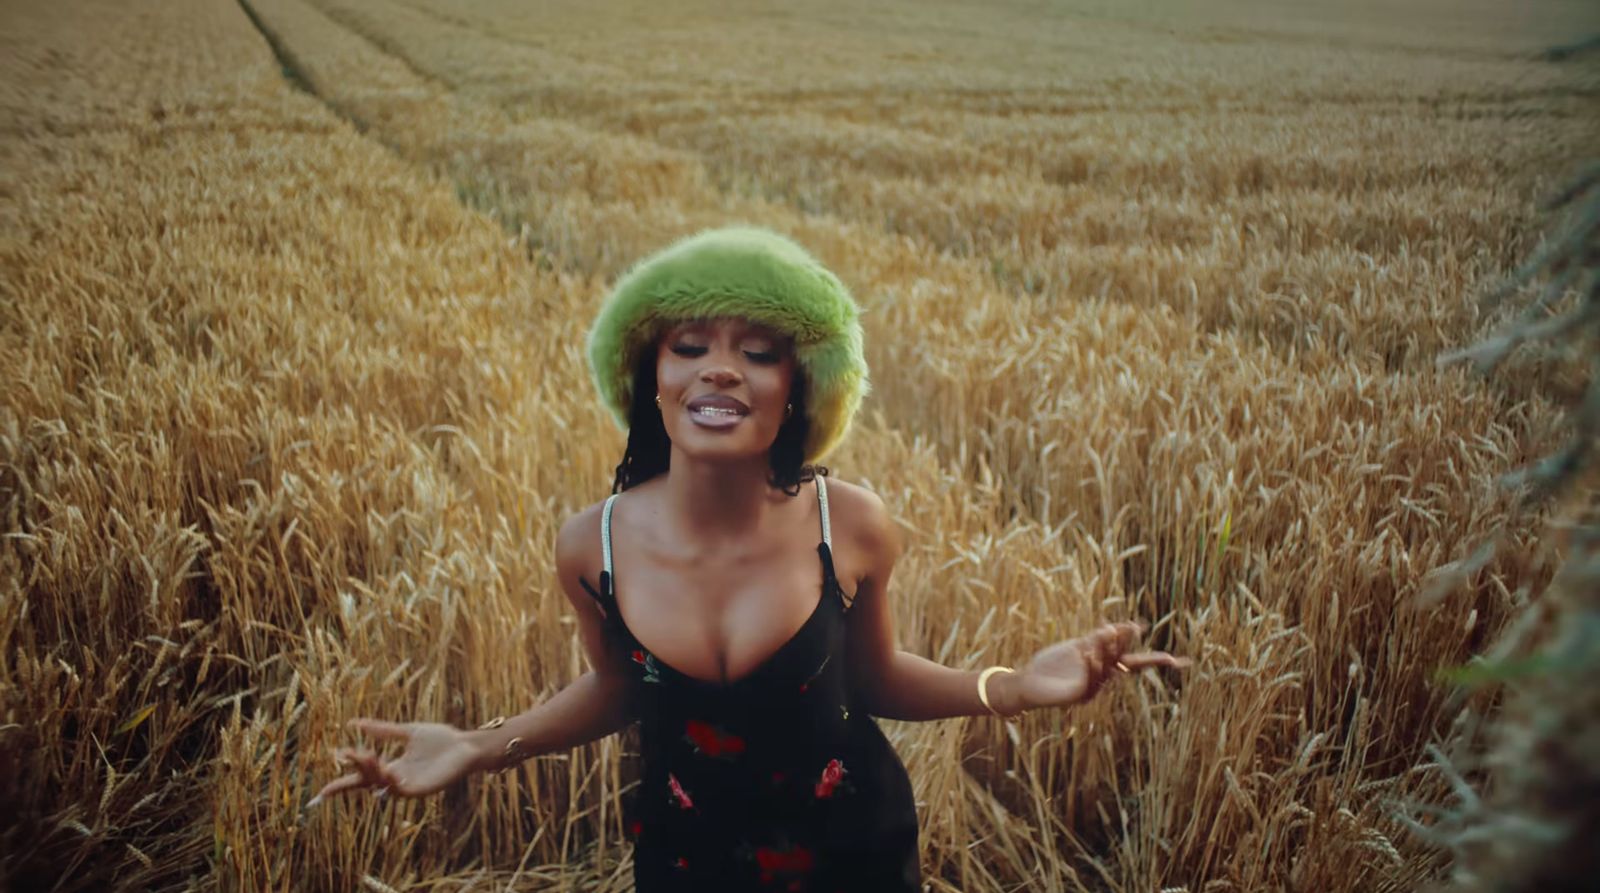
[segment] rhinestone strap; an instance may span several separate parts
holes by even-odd
[[[612,558],[611,531],[611,517],[613,509],[613,504],[618,494],[611,494],[604,503],[602,525],[603,567],[608,576],[614,576]]]
[[[828,503],[824,475],[816,475],[817,488],[820,506],[822,533],[823,542],[831,548],[831,530],[828,509]]]

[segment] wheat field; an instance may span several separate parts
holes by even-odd
[[[1600,11],[1580,0],[1282,3],[1223,1],[677,3],[480,0],[175,0],[159,4],[9,0],[0,9],[0,369],[0,668],[0,885],[16,890],[629,890],[632,869],[616,804],[634,765],[632,735],[608,739],[417,801],[344,800],[302,815],[357,714],[473,725],[532,706],[584,671],[575,622],[553,576],[553,537],[565,516],[605,495],[624,444],[588,382],[582,340],[608,284],[640,255],[702,227],[748,221],[791,234],[837,272],[861,301],[875,389],[830,469],[881,494],[906,532],[892,595],[901,647],[957,667],[1013,662],[1107,618],[1151,621],[1151,644],[1197,659],[1181,677],[1140,677],[1074,711],[884,726],[913,775],[930,891],[1354,891],[1415,889],[1443,875],[1448,855],[1408,834],[1398,816],[1452,800],[1431,752],[1475,747],[1474,709],[1493,705],[1442,680],[1535,603],[1556,562],[1535,518],[1516,522],[1496,558],[1442,601],[1419,599],[1432,570],[1475,549],[1514,501],[1495,479],[1550,449],[1561,405],[1526,386],[1552,359],[1522,355],[1494,382],[1433,361],[1496,324],[1472,299],[1538,240],[1536,203],[1600,137],[1594,66],[1542,59],[1537,50],[1600,29]]]

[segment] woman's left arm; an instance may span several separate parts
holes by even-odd
[[[860,488],[852,500],[852,544],[866,559],[866,573],[858,578],[848,635],[853,675],[863,709],[882,718],[917,721],[990,713],[979,698],[979,671],[954,669],[896,648],[888,587],[893,568],[903,551],[902,539],[880,497]],[[1185,667],[1190,661],[1162,652],[1132,652],[1128,650],[1144,628],[1135,622],[1104,625],[1090,634],[1046,647],[1016,671],[991,674],[986,690],[994,711],[1008,716],[1039,707],[1068,706],[1090,700],[1112,675],[1154,666]]]

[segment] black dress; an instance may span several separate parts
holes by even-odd
[[[614,599],[609,521],[615,495],[606,501],[602,524],[605,564],[598,593],[584,583],[604,611],[607,625],[631,654],[632,684],[641,724],[642,778],[626,797],[623,816],[635,845],[635,893],[777,891],[802,893],[904,893],[920,890],[915,806],[906,770],[874,720],[852,702],[844,656],[847,597],[834,574],[824,478],[816,478],[822,521],[822,541],[818,546],[824,581],[818,605],[800,631],[752,673],[726,685],[689,677],[655,658],[628,630]]]

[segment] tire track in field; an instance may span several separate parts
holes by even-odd
[[[289,83],[316,99],[342,119],[351,123],[360,132],[374,136],[379,142],[397,151],[405,148],[395,144],[388,129],[376,126],[381,123],[371,107],[342,99],[327,88],[326,78],[313,77],[307,62],[283,37],[278,30],[264,20],[258,6],[264,5],[258,0],[238,0],[239,6],[270,48],[281,67],[285,78]],[[384,53],[390,61],[403,67],[418,84],[405,86],[420,87],[428,99],[442,99],[448,91],[440,86],[436,79],[408,64],[404,58]],[[358,33],[348,32],[350,37],[368,44],[381,53],[381,49]],[[329,25],[342,31],[347,31],[329,20]]]
[[[318,94],[302,72],[300,65],[275,32],[265,26],[248,0],[238,0],[240,7],[252,25],[261,35],[279,64],[285,79],[292,86],[322,101],[324,105],[343,117],[339,110]]]

